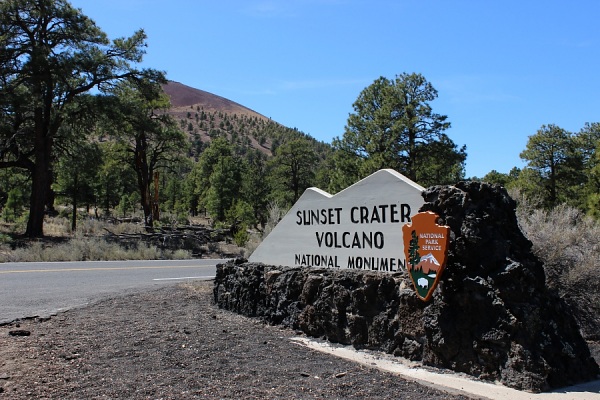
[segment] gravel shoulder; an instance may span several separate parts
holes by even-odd
[[[258,321],[218,309],[212,302],[212,282],[203,281],[109,298],[89,306],[64,312],[45,320],[31,319],[0,326],[0,399],[99,399],[218,399],[233,398],[256,399],[313,399],[317,398],[338,399],[463,399],[467,397],[439,391],[382,371],[299,346],[290,340],[299,334],[289,329],[265,325]]]

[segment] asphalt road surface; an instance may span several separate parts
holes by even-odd
[[[0,324],[28,317],[47,317],[64,310],[85,305],[111,295],[130,292],[188,280],[213,279],[217,264],[227,261],[223,259],[194,259],[188,260],[103,261],[90,262],[4,263],[0,263]]]

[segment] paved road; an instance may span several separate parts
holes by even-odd
[[[10,322],[16,319],[36,316],[47,317],[60,311],[85,305],[111,295],[150,288],[195,279],[210,279],[214,277],[216,264],[226,261],[222,259],[197,259],[193,260],[135,261],[67,262],[37,263],[0,263],[0,323]]]

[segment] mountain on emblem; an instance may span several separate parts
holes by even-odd
[[[440,264],[433,254],[431,253],[429,253],[422,257],[421,258],[421,263],[433,264],[436,267],[430,267],[430,269],[432,269],[437,270],[440,266]],[[439,267],[438,268],[434,268],[437,267]]]
[[[431,297],[439,281],[446,262],[450,227],[438,225],[436,222],[439,216],[431,212],[423,212],[413,216],[411,224],[405,224],[402,229],[403,233],[404,249],[406,257],[407,269],[414,286],[417,296],[427,302]]]
[[[440,264],[432,253],[430,253],[420,258],[422,259],[420,261],[415,267],[409,269],[419,269],[425,274],[429,275],[433,270],[436,274],[440,267]]]

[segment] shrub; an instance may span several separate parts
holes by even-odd
[[[534,252],[544,264],[547,285],[558,292],[574,309],[575,314],[579,321],[584,337],[600,339],[600,322],[597,317],[600,313],[600,276],[595,272],[600,262],[600,223],[596,220],[585,215],[579,210],[565,205],[559,206],[551,210],[524,210],[520,204],[518,212],[519,223],[523,232],[532,242]]]
[[[244,257],[249,257],[253,252],[260,244],[270,233],[275,227],[287,212],[287,210],[283,208],[276,202],[273,202],[268,205],[268,214],[267,221],[263,230],[262,234],[249,234],[246,242],[244,247],[243,253]]]
[[[50,217],[46,219],[44,225],[44,231],[45,235],[55,237],[63,237],[71,235],[71,226],[69,218],[63,217]]]
[[[166,253],[166,258],[175,260],[190,259],[192,258],[192,255],[190,251],[181,249],[178,249],[171,253]]]
[[[249,236],[247,228],[245,224],[242,224],[234,235],[234,240],[235,244],[239,247],[244,247],[247,243],[249,239]]]
[[[94,236],[98,235],[105,234],[105,228],[107,224],[106,222],[97,219],[89,218],[82,218],[78,223],[76,233],[75,231],[76,236]]]
[[[189,220],[187,215],[182,213],[177,213],[163,212],[160,216],[160,222],[165,225],[172,227],[176,227],[182,225],[189,225]]]
[[[2,214],[4,218],[7,222],[13,222],[17,220],[22,214],[23,208],[25,205],[24,197],[22,191],[18,188],[14,188],[9,191],[6,203]]]
[[[586,216],[578,210],[562,204],[550,211],[536,210],[526,215],[522,215],[519,220],[522,228],[527,237],[532,241],[534,253],[544,262],[548,285],[561,290],[591,273],[600,260],[600,224],[592,218]]]
[[[12,238],[10,235],[0,232],[0,244],[9,244],[12,242]]]

